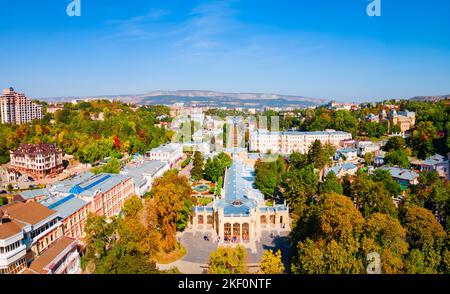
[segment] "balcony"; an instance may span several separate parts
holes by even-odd
[[[25,256],[26,252],[26,246],[24,245],[22,245],[9,252],[2,254],[0,254],[0,267],[9,267],[7,266],[14,262],[15,262],[24,256]]]

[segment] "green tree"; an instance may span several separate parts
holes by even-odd
[[[299,273],[318,274],[333,273],[362,273],[364,269],[360,253],[361,247],[359,240],[363,229],[364,219],[361,214],[354,206],[352,202],[348,197],[334,193],[331,193],[322,195],[317,207],[308,218],[305,222],[307,230],[302,235],[297,245],[297,253],[294,258],[292,264],[292,273]],[[302,217],[306,217],[305,213]]]
[[[134,195],[133,196],[126,200],[125,201],[122,208],[122,212],[124,213],[125,217],[133,217],[137,216],[139,212],[143,209],[144,206],[141,199],[138,196]]]
[[[407,230],[407,235],[411,248],[416,249],[422,249],[425,247],[432,247],[441,248],[446,237],[446,234],[441,224],[437,221],[432,212],[427,209],[412,205],[405,207],[404,218],[404,225]]]
[[[322,192],[323,193],[327,193],[334,192],[340,194],[344,193],[343,192],[343,188],[339,180],[336,176],[334,172],[329,172],[326,176],[323,183],[321,188]]]
[[[203,166],[204,161],[203,157],[201,153],[197,151],[194,154],[193,168],[191,172],[191,178],[195,181],[201,180],[203,177]]]
[[[234,248],[230,247],[220,247],[215,251],[211,252],[209,266],[209,272],[212,274],[244,274],[246,271],[245,261],[246,257],[246,249],[242,246],[238,246]]]
[[[259,273],[264,274],[281,274],[285,272],[284,264],[283,264],[281,256],[281,251],[279,250],[275,253],[271,250],[266,250],[262,258],[261,262],[259,266]]]
[[[397,166],[404,168],[409,168],[411,164],[408,157],[407,153],[403,150],[399,150],[391,151],[385,154],[385,163]]]
[[[370,214],[378,212],[383,213],[390,215],[396,215],[396,209],[394,204],[391,198],[390,192],[382,185],[370,179],[366,174],[362,173],[358,173],[353,182],[351,188],[351,197],[355,203],[356,207],[362,212],[365,217],[369,216]]]
[[[403,272],[404,266],[403,260],[405,255],[408,251],[408,244],[406,240],[406,230],[401,225],[398,219],[389,216],[385,214],[375,213],[370,216],[367,220],[364,229],[364,236],[362,242],[363,250],[366,255],[372,252],[377,252],[380,254],[382,262],[382,273],[391,274]]]
[[[375,157],[373,153],[369,152],[368,152],[364,154],[364,161],[366,166],[369,166],[373,164],[374,160]]]
[[[326,166],[331,164],[332,162],[331,158],[334,153],[334,149],[330,145],[322,146],[321,142],[317,139],[312,145],[309,150],[308,153],[308,161],[314,165],[314,167],[320,170],[324,169]]]
[[[158,222],[162,238],[162,247],[166,252],[170,252],[176,248],[177,243],[176,238],[177,224],[182,218],[185,205],[185,201],[190,201],[192,190],[187,178],[179,175],[173,171],[169,171],[161,178],[155,180],[152,187],[152,194],[154,198],[157,212]]]
[[[309,165],[299,170],[294,169],[287,172],[282,182],[282,186],[284,191],[283,196],[293,208],[299,210],[299,213],[304,207],[305,203],[311,200],[313,196],[317,194],[318,190],[318,182],[319,178],[317,173],[315,171],[313,165]]]
[[[289,157],[289,168],[292,169],[292,168],[299,169],[303,168],[307,165],[309,164],[308,159],[308,155],[296,152],[293,152]]]
[[[388,190],[392,198],[393,197],[397,197],[401,192],[401,187],[399,183],[394,180],[393,179],[389,171],[380,169],[376,169],[371,177],[371,178],[374,182],[378,182],[383,183],[384,186],[386,190]]]
[[[415,129],[411,137],[410,144],[413,149],[414,154],[421,159],[424,159],[429,156],[434,155],[435,151],[433,143],[437,136],[437,131],[435,127],[432,122],[428,121],[422,121],[417,124]]]
[[[384,150],[389,152],[390,151],[402,150],[406,148],[405,147],[406,143],[404,138],[400,136],[394,136],[390,138],[389,139],[383,148]]]

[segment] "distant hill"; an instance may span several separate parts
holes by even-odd
[[[410,98],[410,100],[419,101],[432,101],[449,100],[450,98],[450,94],[446,95],[436,96],[416,96],[412,98]]]
[[[259,108],[267,106],[272,107],[292,107],[299,108],[322,105],[329,100],[299,96],[261,93],[227,93],[211,91],[197,90],[179,90],[177,91],[155,91],[143,94],[133,95],[114,95],[83,97],[59,97],[43,99],[50,102],[67,102],[76,99],[96,99],[103,98],[123,101],[124,102],[130,102],[142,105],[161,104],[170,105],[176,103],[183,103],[187,106],[232,107],[255,108]]]

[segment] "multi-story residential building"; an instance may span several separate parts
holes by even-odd
[[[25,94],[15,92],[13,88],[3,89],[3,93],[0,97],[0,106],[1,122],[4,123],[17,124],[21,124],[29,122],[36,119],[40,120],[43,116],[41,106],[33,102],[26,97]]]
[[[168,144],[162,145],[149,151],[145,153],[145,157],[150,160],[155,160],[168,162],[171,168],[183,157],[183,145],[178,143],[170,143]]]
[[[62,231],[61,224],[58,220],[58,213],[36,202],[29,202],[27,203],[17,202],[0,207],[0,273],[19,273],[23,271],[30,262],[40,255],[58,239],[62,236]]]
[[[69,196],[72,194],[88,203],[88,211],[98,215],[102,215],[107,217],[111,217],[119,214],[123,205],[124,201],[133,195],[135,191],[133,180],[131,176],[125,175],[107,174],[103,173],[96,175],[88,172],[71,179],[64,181],[55,183],[49,190],[53,195],[64,196]]]
[[[25,173],[36,179],[40,179],[46,176],[51,176],[63,172],[63,163],[62,159],[63,155],[62,151],[57,149],[53,144],[23,144],[16,150],[10,152],[10,159],[11,157],[10,165],[12,169],[19,173]]]
[[[281,132],[272,132],[265,130],[259,130],[250,134],[249,143],[249,151],[258,151],[264,153],[270,152],[274,153],[289,154],[294,152],[307,153],[311,145],[318,139],[323,144],[330,144],[336,147],[341,146],[344,141],[352,139],[352,135],[346,132],[330,130],[315,132],[299,132],[295,131]]]

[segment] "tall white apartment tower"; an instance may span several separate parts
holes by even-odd
[[[43,115],[41,106],[34,103],[25,96],[25,94],[15,92],[13,88],[3,89],[3,93],[0,97],[0,109],[1,121],[2,123],[21,124],[29,122],[35,119],[42,119]]]

